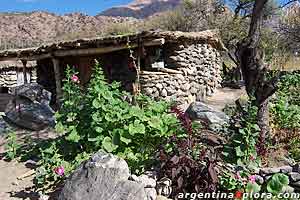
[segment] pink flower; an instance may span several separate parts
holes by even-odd
[[[256,158],[252,155],[250,155],[250,159],[249,157],[250,161],[254,161],[255,159]]]
[[[256,176],[255,175],[251,175],[249,178],[249,181],[253,184],[254,184],[256,180]]]
[[[74,83],[78,83],[79,81],[78,75],[77,77],[74,73],[74,75],[72,75],[71,79]]]
[[[240,172],[237,172],[235,176],[235,177],[237,180],[241,180],[242,178],[240,174]]]
[[[57,175],[62,176],[64,175],[64,167],[62,166],[58,166],[60,167],[56,167],[54,170],[54,171]]]

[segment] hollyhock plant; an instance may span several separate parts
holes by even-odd
[[[235,175],[235,179],[239,180],[243,179],[242,178],[240,174],[240,172],[237,172]]]
[[[56,167],[54,170],[54,171],[57,175],[62,176],[64,175],[64,167],[62,166],[58,166],[60,167]]]
[[[72,74],[71,80],[75,83],[79,83],[79,79],[77,75],[76,77],[75,73],[73,76]]]
[[[256,180],[256,179],[255,175],[251,175],[249,178],[250,183],[254,184]]]

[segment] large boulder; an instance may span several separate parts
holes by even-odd
[[[190,105],[186,111],[186,114],[193,120],[199,120],[205,122],[210,128],[215,130],[216,129],[220,128],[229,123],[230,118],[223,112],[215,110],[215,109],[209,106],[204,103],[200,102],[195,102],[191,104]]]
[[[99,151],[88,160],[80,165],[80,167],[73,172],[66,182],[59,197],[59,200],[84,200],[82,199],[92,200],[147,200],[147,196],[145,191],[144,184],[128,180],[130,176],[129,169],[127,164],[124,160],[117,157],[111,154],[109,154]]]
[[[54,112],[49,105],[51,98],[51,93],[46,90],[41,86],[37,84],[27,84],[15,88],[12,92],[14,96],[12,100],[7,104],[5,111],[5,119],[9,122],[17,126],[28,129],[33,130],[41,130],[49,126],[55,126]]]

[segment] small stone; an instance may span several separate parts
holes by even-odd
[[[159,83],[157,83],[156,85],[156,89],[157,88],[161,90],[163,87],[163,85]]]
[[[128,180],[135,181],[135,182],[139,182],[139,178],[135,175],[133,174],[132,176],[131,174]]]
[[[283,173],[289,173],[293,171],[293,167],[289,166],[282,166],[284,167],[280,167],[280,172]]]
[[[293,172],[297,172],[300,173],[300,164],[298,163],[297,165],[296,163],[293,167]]]
[[[147,200],[156,200],[157,198],[157,193],[155,188],[145,188],[145,192],[147,197]]]
[[[164,196],[158,195],[160,196],[157,196],[156,200],[172,200]]]
[[[294,188],[290,186],[285,186],[282,188],[282,192],[285,193],[291,193],[295,192],[295,188]]]
[[[264,182],[264,178],[263,177],[259,175],[255,175],[255,178],[256,182],[262,185]]]
[[[17,181],[14,181],[13,183],[12,181],[12,185],[17,186],[19,185]]]
[[[39,200],[48,200],[50,197],[47,195],[41,194],[39,198]]]
[[[138,177],[139,181],[139,182],[143,184],[145,188],[155,188],[156,186],[156,181],[154,179],[150,178],[146,175],[142,175]]]
[[[265,175],[279,173],[280,172],[280,168],[263,168],[261,169],[260,170],[260,175]]]
[[[295,188],[300,189],[300,181],[299,181],[289,184],[293,187],[297,187]]]
[[[300,174],[296,172],[291,172],[287,175],[289,175],[290,179],[294,181],[295,182],[300,180]]]
[[[168,94],[166,89],[163,89],[161,92],[161,96],[164,97],[166,97]]]
[[[144,89],[145,93],[150,95],[151,93],[152,95],[153,89],[148,87],[149,88],[146,88]]]

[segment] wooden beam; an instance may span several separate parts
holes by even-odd
[[[123,50],[128,48],[126,44],[121,45],[109,46],[105,47],[80,49],[60,50],[56,50],[51,53],[47,53],[38,55],[31,55],[27,56],[17,55],[9,55],[6,57],[0,57],[0,61],[11,60],[24,60],[29,61],[34,60],[38,60],[55,57],[77,56],[86,55],[93,55],[107,53]],[[142,44],[145,46],[159,46],[164,44],[166,39],[162,38],[158,38],[160,39],[149,40],[151,41],[146,41]],[[137,43],[133,43],[132,45],[131,43],[131,48],[137,48],[138,44]]]
[[[23,65],[23,72],[24,80],[24,84],[27,84],[28,83],[27,76],[26,68],[27,62],[26,60],[21,60]]]
[[[57,58],[53,57],[52,60],[54,71],[55,78],[56,90],[56,103],[57,103],[59,107],[60,105],[60,101],[62,97],[62,93],[61,76],[60,71],[59,60]]]
[[[57,57],[75,56],[84,55],[90,55],[107,53],[128,49],[127,43],[123,45],[115,46],[111,46],[99,48],[78,49],[68,50],[59,50],[55,51],[53,55]],[[162,38],[160,39],[156,39],[148,42],[143,45],[145,46],[156,46],[164,44],[165,40]],[[131,45],[131,49],[139,47],[137,43],[134,44],[129,44]]]

